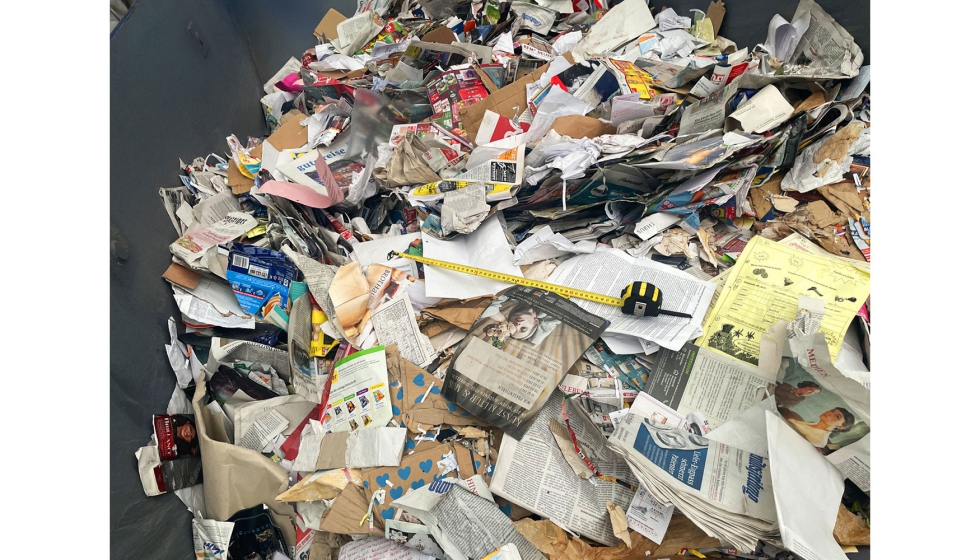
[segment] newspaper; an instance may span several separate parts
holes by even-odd
[[[590,481],[578,478],[564,457],[548,425],[553,418],[562,422],[561,407],[562,396],[560,391],[555,391],[532,423],[524,438],[519,441],[505,434],[501,443],[490,489],[494,494],[550,520],[564,529],[609,546],[618,544],[605,505],[610,500],[623,508],[628,508],[635,492],[619,484],[603,480]],[[635,487],[639,484],[628,465],[615,454],[609,453],[610,460],[604,461],[589,457],[602,474],[614,477]],[[578,433],[582,428],[571,418],[572,428]]]
[[[701,348],[692,343],[687,343],[679,352],[662,349],[654,356],[654,364],[644,391],[682,415],[700,411],[708,421],[711,429],[717,428],[742,411],[751,407],[765,398],[765,390],[771,390],[777,378],[762,373],[759,369],[712,350]]]
[[[730,271],[704,326],[704,335],[695,343],[702,347],[709,347],[752,365],[759,365],[759,342],[765,332],[780,319],[791,320],[796,317],[798,298],[802,296],[823,298],[826,311],[819,330],[826,335],[831,357],[835,359],[851,321],[870,294],[870,273],[835,259],[808,253],[755,235]]]
[[[584,310],[610,320],[606,333],[635,336],[672,350],[679,350],[685,343],[698,335],[699,328],[707,312],[715,286],[708,282],[698,280],[674,268],[645,259],[634,258],[619,250],[599,246],[593,254],[576,256],[565,261],[548,277],[548,282],[621,298],[623,288],[635,281],[645,281],[656,285],[663,294],[663,309],[692,314],[692,319],[665,316],[651,317],[638,317],[624,314],[620,309],[600,303],[573,298]]]
[[[605,329],[607,322],[554,293],[523,286],[514,286],[501,294],[486,309],[457,348],[449,368],[443,389],[446,398],[458,404],[475,416],[499,427],[507,434],[519,439],[523,437],[533,419],[563,376]]]
[[[177,285],[172,285],[175,300],[181,312],[185,317],[185,323],[203,327],[212,326],[219,326],[229,328],[241,328],[250,329],[255,327],[255,321],[253,316],[242,310],[234,292],[228,284],[212,280],[208,278],[201,278],[194,290],[187,290]]]
[[[629,414],[620,421],[609,440],[610,448],[624,456],[647,490],[660,502],[672,504],[709,534],[731,543],[739,550],[753,550],[758,539],[772,540],[779,537],[775,530],[776,512],[768,463],[763,457],[708,440],[696,434],[656,423],[635,414]]]
[[[394,502],[396,506],[417,517],[428,527],[432,535],[452,560],[466,560],[470,558],[482,558],[499,547],[511,543],[517,546],[523,560],[546,560],[534,545],[518,532],[511,521],[493,501],[480,496],[461,485],[461,481],[437,480],[428,485],[427,490],[413,492]]]
[[[246,232],[255,227],[258,223],[252,216],[239,212],[231,212],[219,221],[213,224],[188,232],[170,245],[170,252],[192,268],[199,270],[208,270],[208,262],[217,255],[217,246],[239,237]]]
[[[253,362],[269,365],[278,372],[286,373],[290,371],[289,357],[287,352],[256,342],[221,338],[213,337],[208,362],[205,368],[209,376],[218,369],[218,364],[233,365],[236,361],[247,362]]]
[[[396,344],[400,354],[414,364],[424,368],[428,366],[437,356],[430,340],[420,332],[413,308],[407,292],[402,292],[400,295],[378,306],[372,313],[371,322],[379,344],[386,346],[390,344]]]
[[[801,0],[792,19],[795,22],[809,12],[810,23],[788,61],[790,67],[786,73],[829,78],[852,77],[857,75],[865,57],[860,48],[854,41],[853,37],[813,0]]]

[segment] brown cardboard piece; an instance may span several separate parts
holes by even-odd
[[[719,35],[720,28],[724,17],[726,13],[726,9],[722,0],[715,0],[709,4],[707,11],[705,12],[705,16],[711,20],[715,38]]]
[[[394,416],[395,423],[403,423],[411,434],[419,434],[419,424],[423,431],[443,423],[452,426],[487,426],[487,423],[469,414],[461,407],[447,400],[442,394],[443,380],[415,365],[401,356],[395,345],[390,345],[385,348],[389,380],[395,384],[391,389],[393,412],[398,411]],[[422,402],[417,402],[429,389],[432,384],[432,389]]]
[[[447,27],[441,27],[432,31],[431,31],[421,38],[422,42],[437,43],[449,45],[458,40],[455,34]]]
[[[287,470],[255,451],[231,443],[224,429],[223,419],[215,415],[206,407],[205,380],[203,372],[197,383],[193,403],[204,475],[205,513],[208,519],[226,520],[239,511],[263,503],[269,508],[269,512],[290,547],[295,546],[295,511],[290,504],[276,501],[275,497],[287,490],[289,483],[289,474]]]
[[[852,181],[845,181],[843,182],[816,188],[816,191],[828,201],[839,211],[849,217],[861,216],[870,221],[870,210],[864,206],[865,198],[858,192],[856,187]]]
[[[864,521],[859,517],[845,508],[843,504],[840,504],[838,513],[833,532],[835,540],[841,545],[866,546],[870,545],[870,529]]]
[[[561,116],[554,120],[551,129],[560,134],[568,136],[575,139],[582,138],[592,138],[606,134],[616,134],[617,127],[592,117],[576,115]]]
[[[166,280],[190,290],[195,289],[203,275],[196,272],[176,263],[171,263],[168,268],[162,276]]]
[[[550,560],[633,560],[662,559],[671,555],[683,548],[711,548],[721,546],[717,539],[708,536],[684,515],[675,514],[660,545],[635,532],[630,532],[632,548],[621,542],[617,547],[594,547],[577,538],[572,538],[563,530],[549,520],[534,521],[530,519],[524,519],[513,523],[516,529]]]
[[[495,298],[491,296],[480,296],[463,300],[444,299],[433,305],[423,309],[421,314],[420,329],[424,329],[431,325],[434,332],[422,331],[427,336],[434,336],[452,327],[456,327],[468,330]],[[426,327],[421,324],[426,323]]]
[[[362,484],[348,484],[336,498],[329,509],[321,516],[320,531],[343,534],[370,534],[369,524],[358,525],[368,510],[369,496]],[[384,520],[377,515],[374,520],[376,534],[380,529],[382,535],[384,528]]]
[[[314,36],[324,41],[338,39],[337,26],[347,20],[345,16],[335,9],[331,8],[324,16],[314,30]]]
[[[370,484],[367,492],[368,500],[378,489],[385,488],[385,496],[382,504],[373,503],[375,524],[387,514],[390,519],[395,509],[390,503],[396,499],[415,489],[421,488],[435,481],[437,476],[442,477],[438,463],[452,451],[458,460],[459,469],[447,472],[445,476],[463,479],[476,475],[472,463],[468,459],[470,452],[461,446],[455,446],[451,443],[439,444],[431,441],[418,444],[411,455],[404,455],[399,467],[385,467],[362,470],[363,478]],[[358,521],[366,512],[366,508],[358,516]],[[393,486],[388,486],[384,481],[390,481]]]
[[[300,148],[308,142],[308,138],[307,127],[300,124],[306,117],[298,109],[293,109],[283,116],[282,123],[280,127],[268,137],[267,141],[278,151]]]
[[[242,174],[236,165],[229,165],[228,170],[228,185],[234,195],[240,195],[249,192],[255,182]],[[261,142],[247,153],[251,156],[261,160],[262,150],[262,144]]]
[[[346,458],[347,440],[350,433],[345,431],[326,434],[321,441],[320,451],[316,465],[316,471],[335,469],[341,469],[346,467],[345,456]]]
[[[533,72],[496,91],[483,100],[460,110],[461,124],[471,142],[475,139],[485,112],[489,110],[511,119],[516,119],[527,107],[526,86],[539,78],[545,73],[550,64],[546,64]],[[569,62],[574,63],[571,53],[565,53],[565,57]]]

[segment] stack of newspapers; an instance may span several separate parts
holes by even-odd
[[[740,550],[754,550],[759,539],[772,543],[779,543],[777,516],[768,459],[755,454],[707,439],[694,433],[660,424],[633,413],[625,416],[608,440],[612,450],[624,457],[646,490],[662,503],[674,505],[705,532]]]

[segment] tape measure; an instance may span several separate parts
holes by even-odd
[[[555,293],[567,299],[573,297],[619,308],[626,314],[642,316],[657,316],[661,314],[682,317],[691,318],[691,315],[661,309],[662,301],[662,292],[655,285],[645,282],[634,282],[622,290],[620,298],[607,295],[502,273],[455,263],[418,256],[392,250],[388,255],[388,260],[400,257],[420,263],[475,276],[482,277],[502,282],[541,289]]]

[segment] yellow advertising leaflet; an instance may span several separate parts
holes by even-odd
[[[697,345],[730,355],[743,362],[758,365],[760,338],[773,324],[782,319],[791,320],[797,315],[799,296],[823,299],[826,313],[819,328],[826,336],[832,359],[836,358],[848,326],[870,293],[870,273],[846,262],[810,253],[756,236],[748,244],[720,290],[704,325],[704,334],[696,341]]]

